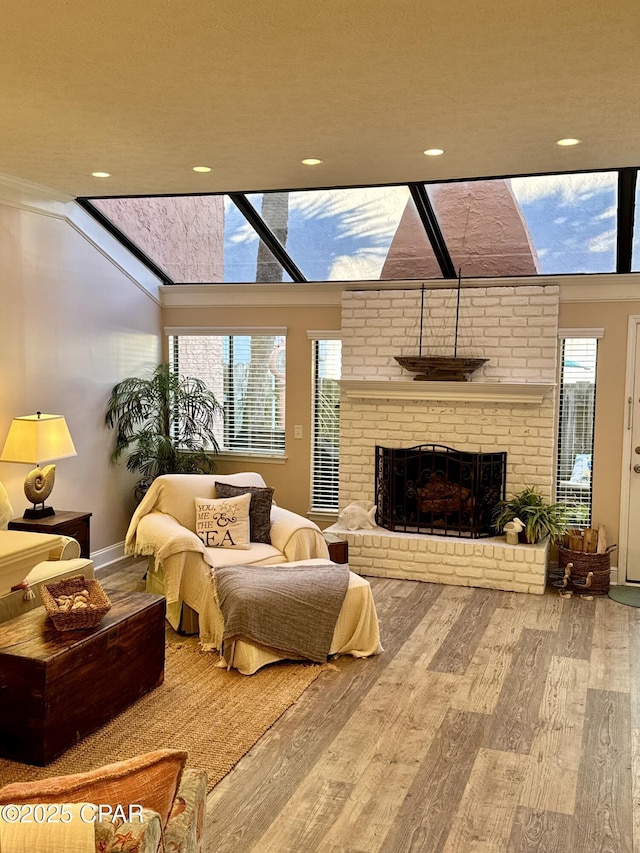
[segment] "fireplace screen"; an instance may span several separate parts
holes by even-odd
[[[442,445],[420,445],[404,449],[376,447],[376,476],[375,489],[377,508],[377,524],[389,530],[475,538],[494,535],[492,519],[496,504],[505,497],[506,452],[486,453],[461,452]]]

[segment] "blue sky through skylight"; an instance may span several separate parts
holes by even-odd
[[[410,195],[406,185],[378,188],[296,191],[289,193],[289,225],[286,249],[308,280],[323,281],[379,279],[391,243]],[[263,193],[246,196],[252,204],[261,214]]]
[[[617,173],[607,173],[537,176],[511,179],[511,188],[519,204],[537,253],[541,273],[552,274],[613,272],[615,268],[616,252]]]

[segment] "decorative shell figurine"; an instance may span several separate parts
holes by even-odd
[[[28,500],[33,504],[44,503],[49,496],[53,488],[55,479],[55,464],[50,464],[41,469],[37,467],[28,474],[25,480],[24,487],[25,494]]]
[[[378,506],[369,501],[359,500],[350,504],[340,512],[338,518],[348,530],[376,528],[375,515]]]

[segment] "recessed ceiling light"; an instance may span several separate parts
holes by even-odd
[[[567,147],[577,145],[581,143],[581,140],[576,138],[563,138],[558,140],[557,140],[556,144],[560,146]]]
[[[91,173],[93,177],[102,178],[106,178],[111,177],[111,174],[106,172],[98,171],[94,171],[96,172]]]
[[[319,165],[323,163],[323,160],[315,158],[306,158],[301,161],[303,165],[314,166]]]
[[[432,148],[425,150],[423,153],[428,156],[439,156],[443,154],[445,150],[438,148]]]
[[[211,167],[205,166],[195,166],[194,168],[193,166],[193,171],[201,173],[207,173],[212,171]]]

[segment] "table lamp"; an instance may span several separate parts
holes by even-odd
[[[37,412],[36,414],[13,418],[1,456],[0,461],[34,464],[37,466],[26,476],[24,487],[26,498],[33,504],[33,508],[26,509],[23,517],[29,519],[41,519],[55,514],[54,509],[44,503],[52,491],[55,479],[55,465],[47,465],[41,470],[40,463],[69,457],[77,455],[64,416]]]

